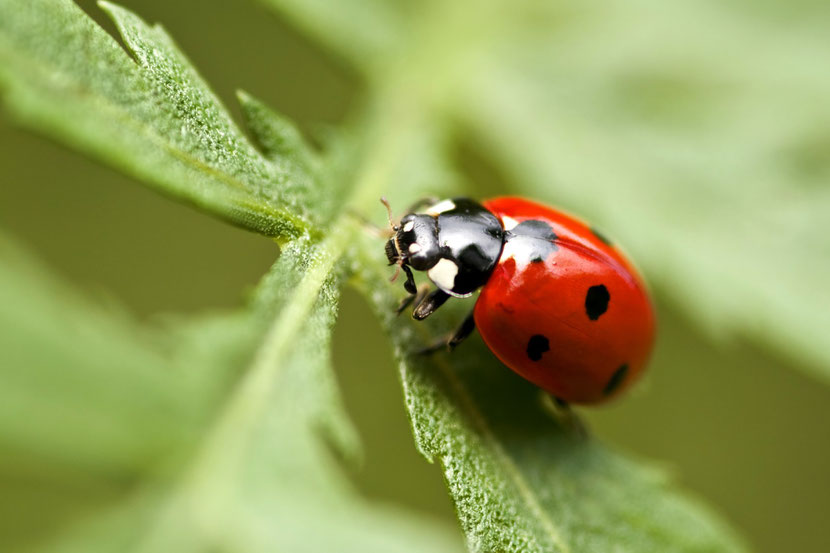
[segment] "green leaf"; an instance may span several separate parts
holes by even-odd
[[[259,101],[243,91],[238,91],[237,95],[245,118],[246,126],[253,135],[258,145],[266,157],[271,160],[289,160],[295,167],[299,178],[317,173],[319,166],[319,161],[314,155],[297,128],[288,120],[281,116]]]
[[[95,308],[67,293],[49,294],[40,277],[18,277],[11,267],[27,264],[14,253],[2,264],[11,308],[2,315],[13,363],[0,372],[7,409],[0,425],[6,481],[15,481],[23,474],[38,487],[51,480],[62,507],[46,516],[51,528],[65,528],[52,539],[33,539],[34,528],[15,528],[19,546],[51,551],[128,550],[153,551],[220,549],[251,551],[271,550],[446,551],[458,549],[445,528],[392,507],[367,504],[346,483],[322,436],[346,458],[357,456],[354,437],[341,411],[329,367],[329,338],[338,293],[336,263],[357,228],[346,218],[326,242],[295,241],[287,246],[271,274],[265,279],[247,312],[175,325],[160,332],[95,314]],[[250,97],[242,95],[243,110],[265,155],[247,144],[184,59],[158,28],[149,28],[127,11],[107,5],[139,64],[135,64],[73,5],[57,2],[55,20],[40,20],[39,3],[4,6],[0,51],[11,63],[3,72],[9,103],[24,123],[43,129],[126,167],[141,165],[138,176],[168,187],[222,217],[241,198],[272,227],[253,226],[254,230],[319,233],[324,212],[343,207],[334,187],[321,187],[320,161],[304,145],[290,125]],[[134,137],[97,112],[109,109],[147,125],[147,136]],[[382,159],[379,170],[370,162],[361,192],[373,197],[390,159]],[[28,488],[19,490],[19,499],[30,508],[30,521],[43,506],[42,498]],[[216,175],[241,179],[244,197],[225,187]],[[302,219],[293,217],[288,200],[314,205]],[[186,159],[193,181],[172,179]],[[41,390],[55,376],[60,403]],[[405,142],[387,142],[394,156],[405,150]],[[19,425],[21,415],[32,420],[32,432]],[[14,325],[30,318],[35,328]],[[140,164],[152,157],[159,164],[146,167]],[[320,532],[320,516],[325,515],[325,532]],[[285,213],[270,208],[285,205]]]
[[[74,523],[72,511],[46,513],[64,522],[66,529],[53,538],[32,541],[19,534],[17,546],[46,551],[201,551],[205,550],[264,551],[305,549],[311,551],[455,551],[458,546],[447,529],[394,508],[369,505],[352,490],[322,439],[325,434],[339,442],[340,450],[354,456],[355,440],[342,412],[330,369],[329,342],[338,296],[336,278],[328,277],[318,289],[303,284],[327,262],[311,254],[306,244],[290,245],[260,287],[248,311],[165,328],[165,338],[122,317],[102,312],[37,270],[7,240],[0,243],[0,298],[5,302],[0,318],[0,345],[9,357],[0,372],[0,441],[4,449],[3,480],[24,476],[32,483],[50,483],[49,495],[76,494],[71,505],[85,514]],[[17,508],[31,508],[39,493],[34,489],[19,491]],[[78,470],[97,485],[91,489],[99,498],[85,496],[75,476]],[[320,517],[325,515],[325,532],[320,532]]]
[[[60,368],[62,356],[77,356],[64,378],[77,379],[64,398],[83,412],[83,395],[122,377],[109,369],[125,354],[138,360],[124,382],[138,382],[95,412],[115,428],[108,435],[95,428],[81,440],[48,441],[59,427],[67,437],[83,432],[83,425],[45,413],[41,432],[8,440],[14,461],[8,479],[26,469],[39,484],[58,471],[64,484],[75,481],[62,471],[76,461],[102,489],[82,506],[52,514],[52,526],[63,530],[47,543],[23,543],[54,551],[125,550],[151,551],[264,550],[444,551],[455,546],[440,527],[361,500],[344,480],[321,435],[345,458],[358,456],[355,441],[339,405],[330,372],[328,349],[345,252],[367,296],[371,297],[400,349],[406,399],[421,452],[441,461],[471,549],[478,551],[571,551],[620,548],[630,551],[739,551],[740,545],[716,519],[677,492],[659,472],[638,465],[592,443],[570,441],[539,408],[537,391],[495,363],[480,343],[468,356],[432,362],[407,356],[403,348],[418,342],[412,326],[388,317],[395,297],[385,275],[380,242],[368,242],[347,209],[368,212],[385,189],[400,206],[420,191],[449,192],[452,175],[443,162],[447,135],[443,121],[468,57],[450,48],[439,64],[430,63],[461,22],[487,23],[494,10],[469,11],[462,2],[445,19],[437,5],[410,25],[430,39],[401,65],[388,37],[405,38],[392,23],[373,23],[381,32],[363,29],[356,1],[354,22],[339,13],[318,28],[343,44],[350,39],[379,77],[363,117],[324,158],[310,151],[292,125],[246,94],[239,97],[258,150],[248,143],[167,35],[120,8],[106,4],[135,60],[69,2],[36,1],[0,4],[0,78],[10,107],[23,123],[52,134],[210,212],[266,234],[292,239],[245,312],[173,325],[161,331],[89,316],[93,308],[40,289],[38,279],[18,278],[9,268],[10,294],[20,305],[4,322],[10,327],[25,311],[44,328],[39,335],[22,326],[14,337],[25,345],[10,375],[28,375],[8,396],[37,421],[39,390]],[[92,338],[66,331],[85,327],[91,317],[102,330]],[[327,14],[309,2],[306,18],[318,20]],[[457,36],[452,45],[463,50],[465,39],[481,40],[475,33]],[[10,435],[22,433],[10,417],[0,425]],[[142,404],[122,416],[117,412],[121,402]],[[115,436],[125,441],[113,455],[107,448]],[[163,406],[144,420],[144,404]],[[46,307],[63,314],[53,325]],[[72,341],[52,352],[65,333]],[[22,489],[30,505],[41,504]],[[101,479],[98,462],[112,481]]]
[[[266,159],[250,145],[217,99],[161,27],[149,27],[132,13],[110,4],[102,4],[115,21],[134,59],[69,0],[8,0],[0,3],[0,84],[7,106],[22,123],[54,136],[171,194],[252,230],[279,237],[292,237],[308,230],[315,217],[313,208],[316,198],[302,182],[292,181],[290,165],[279,158]]]
[[[501,365],[478,337],[468,340],[452,353],[429,358],[411,353],[457,325],[471,304],[442,307],[442,320],[416,325],[406,317],[395,318],[393,309],[400,298],[390,289],[386,272],[377,270],[379,257],[367,243],[360,283],[395,343],[407,405],[419,449],[427,459],[440,461],[471,552],[546,552],[619,551],[712,552],[745,551],[745,545],[712,512],[681,492],[664,472],[641,462],[632,460],[558,425],[542,392]]]
[[[124,313],[103,310],[82,300],[65,285],[49,277],[0,234],[0,329],[0,349],[3,353],[3,362],[0,366],[0,433],[5,452],[2,463],[3,469],[27,470],[26,464],[18,461],[7,449],[43,454],[48,450],[48,462],[70,467],[74,470],[123,475],[126,482],[136,473],[150,469],[151,460],[162,452],[173,448],[191,432],[196,424],[193,387],[187,375],[162,354],[158,337],[136,326]]]

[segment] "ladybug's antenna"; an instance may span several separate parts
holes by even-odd
[[[396,270],[394,274],[389,280],[389,282],[395,282],[397,279],[401,271],[401,266],[399,263],[396,268]]]
[[[399,228],[393,221],[393,219],[391,207],[388,201],[385,197],[380,197],[380,201],[385,207],[387,211],[388,221],[390,226],[393,230],[397,232]]]

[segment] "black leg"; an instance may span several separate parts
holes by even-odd
[[[420,199],[408,207],[405,214],[416,212],[422,208],[436,204],[439,200],[437,197],[431,196]]]
[[[417,354],[425,355],[431,354],[443,349],[447,349],[451,351],[468,337],[475,329],[475,325],[473,313],[472,311],[464,320],[458,328],[448,337],[443,338],[431,345],[416,351]]]
[[[474,313],[471,311],[448,341],[447,345],[451,351],[472,334],[475,329]]]
[[[562,427],[574,437],[581,440],[587,439],[589,435],[587,427],[581,418],[572,408],[569,403],[553,395],[547,396],[552,400],[552,404],[549,409],[551,414],[559,423]]]
[[[417,320],[422,320],[428,317],[448,300],[451,296],[445,292],[439,289],[437,289],[429,294],[420,301],[413,311],[413,318]]]
[[[396,309],[396,314],[399,315],[409,306],[414,302],[417,306],[422,301],[429,291],[429,284],[423,283],[417,290],[416,294],[410,294],[404,298]]]
[[[556,396],[551,395],[552,400],[557,408],[564,411],[570,410],[570,406],[568,402]]]
[[[401,266],[407,277],[405,282],[404,287],[406,291],[413,295],[417,294],[417,287],[414,278],[413,274],[409,266],[405,265],[401,265]]]

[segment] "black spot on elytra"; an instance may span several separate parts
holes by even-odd
[[[525,236],[547,240],[552,242],[556,240],[557,236],[550,225],[547,222],[538,220],[528,220],[522,222],[513,228],[510,233],[517,236]]]
[[[526,351],[528,358],[534,361],[539,361],[544,353],[550,350],[549,339],[542,335],[533,335],[528,342]]]
[[[622,383],[627,375],[628,369],[629,368],[627,364],[623,364],[615,371],[607,383],[603,390],[603,395],[609,395],[613,393]]]
[[[510,241],[515,257],[522,263],[542,263],[554,252],[559,248],[556,243],[557,237],[552,228],[547,222],[538,220],[528,220],[517,225],[511,230],[506,233],[506,242]]]
[[[609,246],[613,246],[612,242],[607,238],[608,237],[594,227],[589,228],[591,231],[600,241]]]
[[[603,284],[589,287],[586,295],[585,304],[586,313],[590,320],[596,320],[607,311],[610,295],[607,289]]]

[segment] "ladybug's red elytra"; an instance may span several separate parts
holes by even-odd
[[[634,382],[646,366],[654,340],[655,317],[644,283],[630,262],[602,235],[584,223],[553,208],[518,197],[499,197],[479,203],[466,197],[440,201],[420,212],[407,214],[393,228],[394,234],[385,245],[388,262],[401,266],[407,277],[404,287],[410,294],[399,309],[416,302],[412,317],[422,321],[452,297],[466,297],[481,289],[473,311],[446,344],[452,349],[477,328],[487,346],[509,368],[566,403],[589,404],[607,400]],[[437,290],[419,293],[411,270],[425,271]]]

